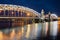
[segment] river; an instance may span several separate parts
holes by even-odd
[[[5,29],[1,29],[0,32],[0,40],[39,40],[37,39],[43,37],[41,38],[46,37],[47,37],[48,29],[48,22],[44,22],[46,23],[35,23],[22,26],[8,29],[9,28]],[[48,34],[54,38],[51,39],[55,40],[56,36],[57,36],[58,28],[57,21],[53,22],[49,22],[51,23],[50,26],[50,34]]]

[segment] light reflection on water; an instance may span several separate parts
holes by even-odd
[[[30,24],[23,26],[25,27],[21,26],[23,27],[19,27],[8,29],[0,30],[0,40],[25,40],[34,39],[38,39],[36,38],[41,36],[42,29],[43,28],[44,28],[43,32],[44,31],[42,35],[44,34],[46,37],[48,29],[48,24],[46,23],[42,24],[44,25],[44,27],[41,26],[43,25],[40,23],[33,23],[35,24]]]

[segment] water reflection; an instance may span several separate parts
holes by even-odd
[[[29,40],[30,39],[30,40],[37,39],[37,37],[41,37],[42,35],[47,36],[47,31],[48,31],[48,22],[45,23],[43,23],[44,26],[42,27],[42,24],[41,23],[33,23],[33,24],[28,24],[29,25],[21,26],[21,27],[15,27],[15,28],[11,28],[11,29],[4,29],[4,30],[0,30],[0,40]],[[57,24],[55,29],[55,26],[52,26],[52,24],[51,24],[51,32],[50,32],[53,36],[54,34],[56,35],[57,32]],[[43,31],[42,31],[42,28],[43,28]],[[42,32],[44,33],[42,34]],[[52,29],[52,28],[54,28]],[[55,23],[56,24],[56,23]]]
[[[27,27],[26,38],[29,38],[30,32],[30,25],[26,25],[29,27]]]

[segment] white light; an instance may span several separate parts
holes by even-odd
[[[30,34],[30,25],[28,23],[27,27],[26,38],[29,38]]]

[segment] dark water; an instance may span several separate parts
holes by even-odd
[[[34,24],[29,24],[24,26],[12,28],[8,29],[4,29],[0,30],[0,40],[55,40],[59,39],[59,36],[57,36],[57,30],[56,32],[57,28],[55,27],[50,27],[55,29],[50,29],[50,33],[48,37],[47,33],[48,35],[48,23],[32,23]],[[52,25],[50,26],[52,26],[55,24]],[[55,25],[55,26],[56,26],[57,25]]]

